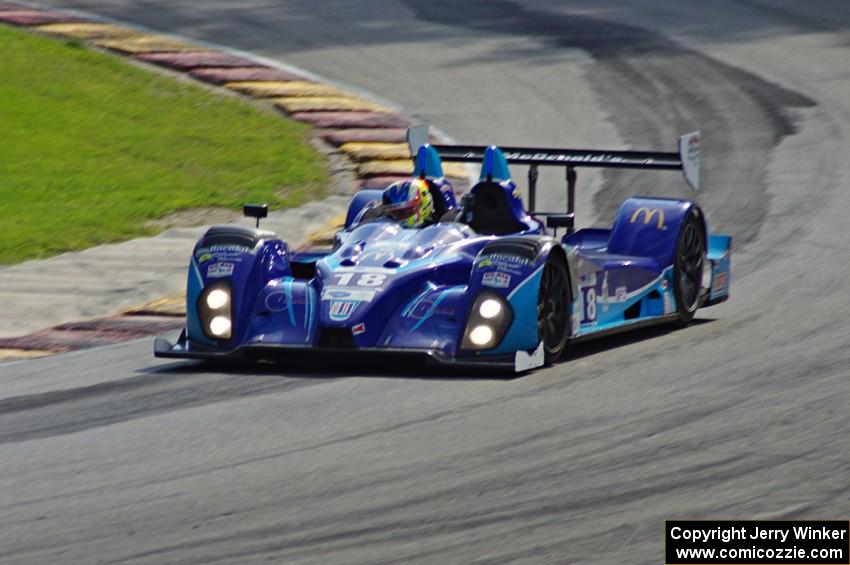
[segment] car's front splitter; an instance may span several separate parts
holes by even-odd
[[[320,359],[332,355],[338,358],[373,358],[377,359],[392,358],[403,360],[417,359],[431,365],[477,368],[488,368],[503,371],[519,372],[531,369],[542,365],[542,357],[537,350],[528,354],[523,351],[512,354],[454,357],[440,350],[427,349],[375,348],[360,348],[305,347],[298,345],[276,344],[250,344],[224,351],[205,348],[192,343],[182,333],[176,345],[162,337],[156,338],[154,345],[154,356],[162,358],[175,358],[209,360],[239,360],[266,356],[283,357],[290,355],[300,360]]]

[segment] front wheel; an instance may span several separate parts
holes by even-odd
[[[705,232],[700,213],[697,209],[692,209],[688,216],[682,224],[677,242],[676,253],[673,274],[673,284],[678,316],[676,324],[680,326],[686,326],[694,316],[699,305],[702,288],[702,281],[704,264],[706,260],[706,241]]]
[[[562,354],[569,336],[569,313],[570,293],[569,276],[564,261],[552,253],[547,259],[543,271],[541,280],[537,306],[537,325],[538,335],[543,343],[546,365],[554,363]]]

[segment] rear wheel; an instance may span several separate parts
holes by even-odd
[[[538,336],[543,343],[545,355],[545,364],[554,363],[560,356],[565,348],[569,333],[569,311],[570,293],[569,276],[564,261],[556,255],[552,254],[548,257],[543,270],[537,306],[537,322]]]
[[[699,304],[702,287],[703,270],[706,257],[706,240],[704,228],[699,211],[693,208],[681,226],[677,243],[675,260],[673,273],[674,289],[678,316],[677,325],[686,326],[694,316]]]

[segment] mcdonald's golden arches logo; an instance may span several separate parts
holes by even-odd
[[[644,224],[648,224],[657,216],[656,228],[660,230],[666,230],[667,228],[664,222],[664,211],[659,208],[649,208],[644,206],[637,209],[631,216],[630,223],[636,223],[642,213],[644,216]]]

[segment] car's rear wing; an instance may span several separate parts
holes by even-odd
[[[680,136],[676,152],[604,150],[590,149],[563,149],[516,147],[499,147],[509,163],[529,165],[529,210],[534,212],[538,166],[562,166],[566,167],[568,214],[574,213],[574,193],[576,177],[575,167],[625,168],[653,170],[681,170],[687,184],[694,190],[699,190],[699,153],[700,131]],[[481,162],[487,148],[483,146],[434,144],[443,162]],[[416,155],[418,148],[429,142],[428,123],[408,128],[408,142],[412,155]]]

